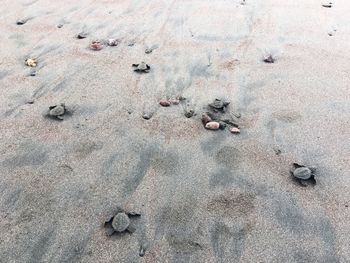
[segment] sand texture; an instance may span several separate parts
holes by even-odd
[[[0,262],[162,262],[335,263],[350,263],[350,97],[350,0],[335,0],[330,8],[318,0],[110,0],[1,0],[0,14]],[[225,113],[239,125],[240,134],[232,134],[227,130],[208,130],[203,127],[201,115],[216,97],[230,102]],[[316,185],[304,187],[291,179],[290,168],[293,162],[316,166]],[[131,227],[128,231],[107,236],[104,226],[119,211],[141,213],[130,217]],[[61,121],[46,117],[49,107],[62,103],[68,112]],[[159,106],[160,99],[185,97],[178,105]],[[148,73],[135,73],[133,65],[145,61],[151,68]],[[89,44],[98,39],[103,47],[100,51],[90,50]],[[118,46],[107,46],[107,39],[118,39]],[[32,68],[24,63],[29,57],[38,63]],[[275,59],[274,63],[264,63],[263,58],[270,55]],[[189,119],[184,114],[191,108],[196,114]],[[85,38],[77,39],[79,33],[87,34]]]

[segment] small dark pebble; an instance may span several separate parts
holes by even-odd
[[[148,54],[152,53],[153,49],[149,48],[148,47],[145,51],[146,54]]]
[[[226,123],[222,122],[219,122],[220,126],[219,125],[219,129],[224,130],[226,127],[227,126]]]
[[[233,121],[229,119],[222,119],[224,120],[220,120],[223,122],[234,127],[239,127],[239,125]]]
[[[276,155],[280,155],[282,152],[280,149],[274,149]]]
[[[129,212],[126,214],[130,217],[140,217],[141,215],[141,213],[133,211]]]
[[[272,55],[269,55],[262,60],[266,63],[274,63],[275,61],[275,57],[274,59]]]
[[[330,2],[326,4],[322,4],[323,7],[327,8],[331,8],[332,6],[332,2]]]
[[[195,114],[195,110],[191,108],[186,108],[185,111],[184,115],[186,116],[184,117],[190,118],[194,116]]]
[[[30,99],[26,101],[26,104],[34,104],[34,99]]]
[[[237,118],[241,118],[241,113],[235,112],[231,114]]]
[[[28,21],[24,19],[20,19],[16,21],[16,24],[19,25],[23,25]]]
[[[36,76],[36,72],[37,73],[35,69],[31,69],[29,75],[32,76]]]
[[[58,23],[57,28],[62,28],[63,26],[63,24],[59,24]]]
[[[87,37],[87,33],[83,32],[82,32],[78,34],[77,37],[79,39],[83,39]]]
[[[212,119],[207,113],[203,113],[202,116],[202,118],[201,119],[204,126],[208,123],[212,121]]]
[[[151,113],[143,113],[142,118],[146,120],[147,120],[151,119],[152,115]]]
[[[146,247],[144,245],[140,245],[139,254],[140,257],[143,257],[144,256],[146,251]]]

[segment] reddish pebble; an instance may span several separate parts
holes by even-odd
[[[231,129],[230,127],[230,132],[235,134],[239,134],[240,133],[240,129],[236,127],[232,127]]]
[[[171,104],[172,103],[168,100],[166,99],[161,99],[159,103],[161,106],[165,107],[169,107]]]
[[[202,121],[203,125],[205,125],[213,120],[207,115],[209,114],[203,113],[202,116]]]
[[[205,126],[206,129],[214,130],[218,130],[220,128],[220,124],[218,122],[214,122],[215,121],[211,122],[208,122]]]
[[[90,49],[97,51],[102,49],[103,47],[103,45],[98,41],[93,41],[90,45]]]

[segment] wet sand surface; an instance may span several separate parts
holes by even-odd
[[[0,52],[0,156],[0,262],[326,262],[350,262],[350,220],[350,126],[349,122],[350,100],[350,4],[345,0],[336,0],[331,8],[323,7],[321,1],[281,0],[234,1],[216,0],[94,1],[4,0],[0,9],[0,33],[2,41]],[[204,106],[216,98],[224,98],[230,101],[228,111],[242,115],[238,120],[241,132],[238,136],[225,130],[210,131],[203,128],[200,118]],[[141,217],[133,220],[137,231],[107,237],[102,224],[112,216],[118,207],[141,212]],[[312,187],[301,187],[290,178],[289,167],[294,162],[317,166],[316,185]],[[44,117],[47,107],[64,102],[73,114],[60,122]],[[93,39],[119,38],[119,46],[93,51],[88,48]],[[185,103],[164,108],[157,103],[163,96],[186,96]],[[148,74],[137,74],[130,65],[142,61],[152,66]],[[31,69],[23,63],[28,57],[37,59],[36,76],[29,76]],[[183,116],[188,102],[198,115],[189,118]],[[271,53],[276,59],[275,63],[267,64],[262,61],[263,56]],[[88,33],[85,39],[75,38],[80,31]],[[148,120],[141,118],[145,111],[153,117]],[[24,25],[16,25],[18,19],[28,19]],[[143,257],[139,256],[140,247],[146,251]],[[153,53],[145,54],[146,48],[153,48]]]

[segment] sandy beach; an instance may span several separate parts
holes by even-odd
[[[336,0],[331,3],[317,0],[153,0],[63,0],[58,2],[47,0],[2,0],[0,11],[0,186],[0,262],[136,262],[309,263],[350,263],[350,82],[350,1]],[[216,98],[230,103],[224,111],[239,128],[240,134],[231,134],[229,124],[225,129],[207,130],[200,119]],[[134,230],[108,236],[104,224],[122,210],[134,214],[129,217]],[[303,186],[293,179],[290,169],[293,162],[316,167],[315,185]],[[63,120],[48,118],[49,107],[64,103],[66,113]],[[132,65],[143,62],[151,66],[148,73],[135,72]],[[162,99],[181,98],[185,98],[164,108],[159,103]],[[91,50],[90,43],[100,40],[101,50]],[[263,61],[269,54],[274,60],[272,64]],[[117,46],[108,46],[108,39],[116,40]],[[33,59],[32,67],[25,64],[26,59]],[[185,116],[190,109],[193,114]]]

